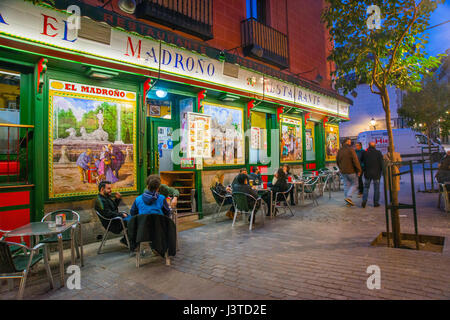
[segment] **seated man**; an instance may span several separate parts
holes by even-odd
[[[255,166],[252,169],[252,173],[250,173],[249,178],[249,180],[253,180],[253,184],[256,185],[261,185],[262,183],[262,179],[259,168]]]
[[[130,211],[131,216],[142,214],[158,214],[163,215],[170,216],[171,211],[167,202],[164,196],[159,193],[159,189],[161,184],[160,178],[156,175],[150,175],[147,179],[147,188],[142,195],[138,196],[135,200]]]
[[[118,191],[115,195],[115,199],[112,199],[111,196],[112,189],[111,188],[111,182],[107,181],[101,181],[98,186],[99,193],[97,198],[95,202],[95,210],[100,213],[104,218],[111,219],[116,217],[120,217],[124,218],[125,225],[126,227],[126,218],[129,216],[125,213],[119,213],[118,206],[121,201],[121,195]],[[112,220],[109,230],[115,234],[119,234],[122,230],[122,224],[117,220]],[[108,227],[109,221],[103,219],[99,219],[105,229]],[[124,236],[120,241],[123,244],[128,245]]]

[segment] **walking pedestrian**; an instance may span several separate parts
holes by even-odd
[[[374,207],[380,206],[379,202],[380,196],[380,181],[383,165],[383,157],[380,151],[376,149],[376,145],[375,142],[369,142],[369,148],[362,154],[362,159],[364,178],[364,189],[362,203],[362,208],[365,208],[367,201],[371,182],[373,181],[374,191],[374,198],[373,196]]]
[[[362,143],[361,142],[357,142],[356,145],[356,149],[355,151],[359,161],[362,170],[364,173],[364,165],[362,161],[363,154],[365,153],[365,152],[362,147]],[[362,197],[363,196],[364,188],[363,179],[363,175],[361,174],[358,178],[358,197]]]
[[[346,203],[351,206],[354,206],[354,202],[352,200],[352,195],[354,192],[357,184],[358,178],[362,172],[360,164],[354,149],[351,146],[351,141],[348,137],[344,143],[342,148],[338,152],[336,160],[340,171],[343,177],[344,183],[344,195]]]

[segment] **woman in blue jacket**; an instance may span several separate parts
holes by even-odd
[[[170,216],[171,212],[170,208],[164,196],[159,193],[159,188],[161,184],[161,181],[159,177],[155,175],[152,175],[147,178],[147,188],[142,195],[138,196],[135,200],[130,211],[131,216],[139,214],[158,214],[163,215]]]

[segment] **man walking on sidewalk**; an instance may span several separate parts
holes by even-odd
[[[374,207],[379,207],[380,189],[380,179],[382,171],[383,161],[383,157],[380,151],[375,148],[376,145],[375,142],[370,142],[369,147],[362,157],[362,162],[364,169],[364,190],[362,202],[362,208],[365,208],[367,202],[370,185],[372,180],[374,187]]]
[[[357,142],[355,151],[357,155],[361,168],[363,171],[364,173],[364,165],[362,161],[362,158],[365,151],[362,149],[362,145],[361,142]],[[363,179],[363,175],[361,174],[358,178],[358,197],[362,197],[364,189]]]
[[[348,205],[354,206],[352,199],[352,195],[354,192],[358,182],[358,176],[360,176],[362,172],[360,164],[354,149],[351,146],[351,141],[348,137],[344,143],[342,148],[338,152],[336,160],[340,171],[343,177],[344,183],[344,192],[345,200]]]

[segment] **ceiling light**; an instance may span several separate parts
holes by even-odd
[[[108,80],[113,78],[119,75],[119,73],[114,71],[103,69],[93,67],[89,67],[86,71],[86,75],[92,78],[97,79],[104,80]]]
[[[134,13],[136,8],[136,4],[135,0],[120,0],[118,3],[119,8],[124,12],[129,14],[133,14]]]
[[[238,96],[227,93],[225,93],[219,96],[219,100],[226,101],[235,101],[241,98]]]
[[[166,91],[159,89],[157,90],[156,91],[156,96],[160,98],[165,98],[167,95],[167,91]]]

